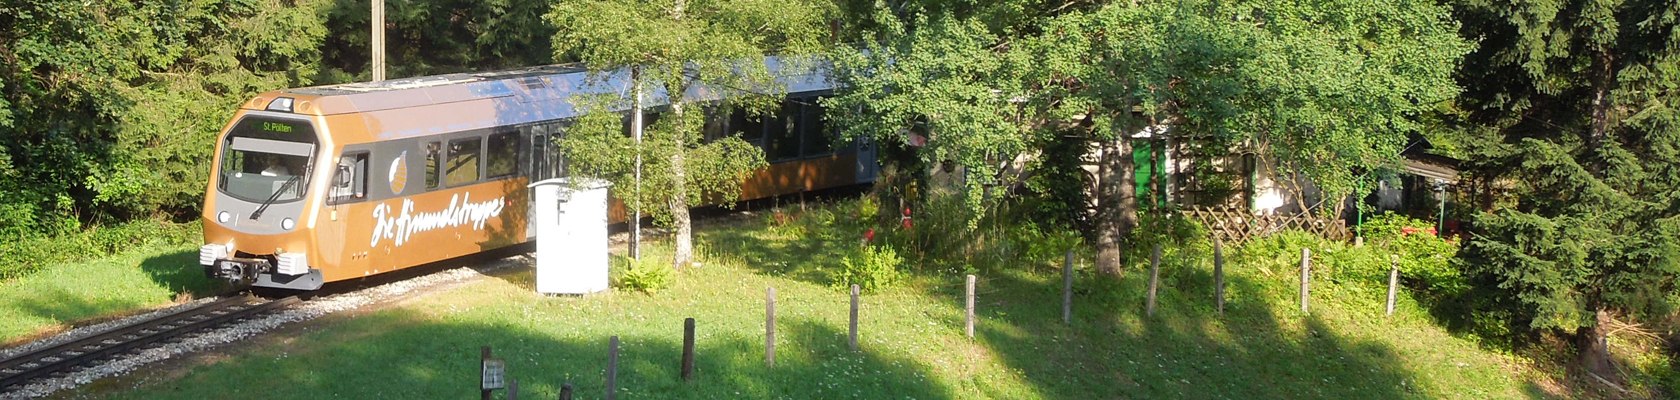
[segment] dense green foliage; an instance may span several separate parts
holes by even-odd
[[[205,188],[213,139],[237,105],[262,91],[367,78],[368,2],[311,0],[284,2],[216,1],[93,1],[29,0],[0,4],[0,115],[0,279],[111,248],[107,246],[80,246],[85,237],[105,235],[105,226],[195,219]],[[388,2],[388,36],[392,77],[540,64],[552,56],[546,47],[552,30],[539,17],[548,5],[538,2]]]
[[[483,71],[548,64],[552,55],[550,40],[557,28],[541,19],[551,4],[541,1],[492,0],[427,0],[421,1],[385,0],[387,77],[398,78],[444,73]],[[325,24],[334,30],[322,43],[323,74],[330,83],[370,79],[370,0],[337,0],[325,14]]]
[[[90,221],[118,221],[155,215],[186,216],[195,213],[204,185],[211,138],[226,120],[228,111],[257,92],[310,83],[319,62],[318,44],[327,31],[317,18],[326,1],[308,0],[289,5],[269,2],[75,1],[44,0],[9,3],[0,7],[0,95],[0,136],[6,138],[0,146],[0,238],[15,238],[40,233],[70,233]]]
[[[1418,114],[1457,94],[1451,75],[1458,58],[1470,48],[1456,35],[1443,7],[1427,1],[1237,2],[1191,2],[1144,2],[1138,5],[1114,4],[1057,19],[1036,46],[1044,67],[1034,78],[1047,92],[1050,117],[1060,119],[1090,114],[1096,127],[1119,127],[1124,135],[1164,123],[1179,137],[1209,137],[1228,145],[1245,143],[1286,170],[1299,172],[1328,193],[1351,193],[1356,171],[1389,167],[1396,160],[1407,133],[1418,131]]]
[[[1578,0],[1514,4],[1474,1],[1458,5],[1466,36],[1483,37],[1484,46],[1470,56],[1459,78],[1468,90],[1461,101],[1475,127],[1462,138],[1470,152],[1470,167],[1483,180],[1509,186],[1507,206],[1477,215],[1477,232],[1458,257],[1477,283],[1489,288],[1483,311],[1523,330],[1559,331],[1576,335],[1589,371],[1601,374],[1613,373],[1604,343],[1610,321],[1661,323],[1673,315],[1680,276],[1680,9],[1671,1],[1610,1]]]
[[[986,189],[1000,184],[1001,161],[1010,160],[1030,149],[1034,131],[1023,128],[1019,106],[1010,101],[1022,95],[1018,76],[1026,60],[1011,59],[1014,55],[992,49],[1002,39],[992,34],[982,21],[943,15],[919,15],[901,22],[886,9],[880,9],[883,42],[867,42],[852,51],[838,52],[834,57],[838,79],[845,87],[825,104],[848,137],[867,137],[887,147],[911,152],[913,158],[899,166],[918,177],[924,187],[929,187],[925,167],[946,164],[961,166],[968,178],[957,191],[971,211],[966,221],[975,222],[981,211],[994,207],[998,196],[986,199]],[[911,136],[926,137],[925,144],[918,147]]]
[[[136,248],[149,248],[163,246],[195,246],[201,243],[201,225],[197,222],[185,223],[151,220],[141,220],[108,226],[99,226],[84,230],[51,237],[23,237],[7,242],[5,246],[0,246],[0,281],[23,276],[56,265],[84,262],[126,252]]]
[[[1457,94],[1450,74],[1469,45],[1458,37],[1444,7],[1431,1],[1362,2],[1138,2],[1081,4],[1053,9],[1030,1],[986,5],[969,12],[955,10],[935,0],[853,12],[863,41],[836,54],[837,77],[846,87],[829,105],[850,136],[870,137],[899,156],[886,158],[920,179],[920,187],[939,187],[924,176],[931,166],[959,165],[963,172],[956,188],[968,206],[970,225],[999,203],[1002,193],[1019,183],[1009,164],[1023,161],[1028,170],[1042,169],[1064,184],[1082,182],[1060,161],[1085,155],[1099,143],[1103,153],[1094,193],[1071,193],[1033,184],[1042,194],[1096,196],[1045,203],[1082,213],[1081,203],[1095,205],[1093,216],[1070,215],[1070,221],[1089,221],[1106,270],[1116,267],[1119,242],[1110,232],[1128,233],[1136,225],[1137,202],[1130,197],[1131,162],[1129,138],[1140,132],[1210,141],[1206,149],[1229,152],[1240,143],[1288,171],[1295,171],[1330,194],[1352,192],[1360,171],[1394,167],[1407,134],[1420,130],[1419,115]]]
[[[823,3],[811,1],[734,1],[680,0],[660,2],[609,0],[559,2],[545,18],[559,29],[553,37],[555,58],[578,58],[602,80],[614,71],[631,70],[629,88],[600,97],[575,99],[574,105],[593,115],[580,119],[559,142],[569,157],[571,173],[605,179],[615,184],[614,195],[634,211],[648,212],[675,229],[677,238],[673,264],[687,266],[693,256],[688,206],[710,201],[727,204],[739,197],[740,183],[754,170],[765,166],[763,152],[733,134],[706,141],[701,130],[708,118],[721,119],[733,108],[748,108],[760,113],[779,103],[784,90],[775,79],[775,74],[797,75],[810,66],[809,55],[815,52],[825,31]],[[625,138],[621,112],[657,94],[669,100],[658,121],[633,138]],[[684,96],[697,87],[722,96],[722,101],[695,101]],[[765,54],[780,53],[781,69],[773,71],[764,60]]]

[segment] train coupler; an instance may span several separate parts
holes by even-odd
[[[211,271],[214,278],[220,278],[236,286],[247,286],[256,281],[259,275],[271,270],[272,266],[266,259],[252,259],[230,258],[216,260]]]

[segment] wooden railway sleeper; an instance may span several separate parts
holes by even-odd
[[[236,320],[300,302],[298,298],[290,297],[255,305],[245,304],[254,299],[250,297],[238,297],[215,302],[204,306],[175,313],[80,340],[67,343],[0,361],[0,371],[19,371],[16,367],[24,367],[20,372],[12,372],[0,377],[0,389],[21,385],[36,378],[71,369],[106,356],[117,354],[201,329]],[[156,325],[190,317],[191,313],[213,308],[232,308],[236,311],[222,313],[213,318],[203,319],[160,331],[152,330],[153,334],[137,337],[124,331],[136,329],[149,330],[149,324]],[[67,358],[53,356],[67,354],[71,348],[84,348],[90,342],[103,342],[117,336],[133,339]]]

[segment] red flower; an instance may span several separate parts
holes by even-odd
[[[873,238],[875,235],[875,231],[872,227],[865,232],[864,237],[864,243],[872,242]]]

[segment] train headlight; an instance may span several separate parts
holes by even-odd
[[[225,211],[218,212],[217,218],[218,222],[225,224],[231,221],[232,217],[230,213]]]
[[[286,218],[281,221],[281,228],[284,230],[292,230],[295,226],[295,221],[291,218]]]

